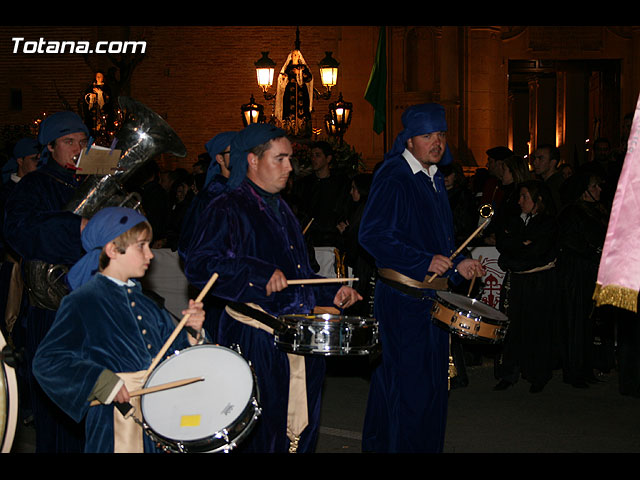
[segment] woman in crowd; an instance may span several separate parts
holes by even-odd
[[[561,319],[559,332],[561,343],[563,381],[579,388],[586,388],[589,382],[596,382],[593,370],[594,321],[593,316],[594,303],[592,297],[608,223],[608,212],[600,201],[601,189],[601,180],[597,175],[584,172],[575,174],[563,184],[562,190],[564,207],[559,217],[559,247],[558,272],[563,288]]]
[[[360,222],[368,196],[372,178],[372,174],[363,173],[353,176],[350,194],[353,201],[347,214],[347,218],[336,225],[342,236],[342,243],[345,255],[344,260],[345,265],[352,268],[353,277],[360,279],[352,285],[363,296],[363,301],[357,302],[351,309],[349,314],[372,317],[373,288],[375,284],[375,262],[369,253],[361,247],[358,241],[358,233]]]
[[[519,185],[520,215],[506,217],[503,229],[496,232],[496,247],[500,254],[498,264],[506,272],[505,281],[509,288],[501,294],[505,303],[504,307],[509,320],[509,324],[503,347],[502,361],[497,370],[500,381],[493,389],[503,390],[516,383],[520,376],[531,383],[530,392],[535,393],[540,392],[551,378],[553,366],[552,334],[557,308],[556,282],[557,224],[550,191],[541,181],[531,180]]]
[[[504,229],[504,220],[520,213],[519,198],[519,190],[518,186],[525,181],[533,179],[533,175],[529,170],[528,162],[521,156],[514,155],[504,160],[503,165],[501,181],[504,194],[503,200],[499,207],[496,208],[490,224],[486,227],[483,233],[484,240],[484,244],[489,245],[495,245],[496,239],[496,232]]]

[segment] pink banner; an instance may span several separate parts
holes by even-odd
[[[640,156],[638,145],[640,131],[640,97],[636,107],[627,147],[627,151],[615,195],[599,269],[594,296],[597,305],[611,305],[636,312],[638,292],[640,288]]]

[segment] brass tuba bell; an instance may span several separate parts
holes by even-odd
[[[97,211],[109,206],[125,206],[138,209],[140,201],[137,195],[125,191],[124,184],[131,176],[156,155],[166,152],[182,158],[186,156],[186,148],[174,130],[157,114],[143,104],[128,97],[119,97],[119,103],[122,109],[126,111],[126,119],[117,133],[117,147],[122,153],[115,172],[105,175],[88,175],[77,189],[65,209],[86,218],[91,218]],[[69,267],[62,265],[54,265],[35,260],[24,262],[24,278],[32,305],[56,311],[62,298],[69,291],[64,281]]]

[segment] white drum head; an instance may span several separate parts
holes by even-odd
[[[234,423],[252,399],[254,384],[252,371],[248,363],[236,352],[227,348],[215,345],[200,345],[185,349],[161,363],[150,376],[145,387],[149,387],[178,380],[195,377],[204,377],[205,380],[177,388],[144,395],[141,400],[141,407],[144,420],[155,433],[170,440],[187,442],[211,437]]]

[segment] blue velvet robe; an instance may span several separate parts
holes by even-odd
[[[439,452],[443,449],[447,410],[449,333],[433,323],[429,312],[437,291],[425,289],[425,299],[414,298],[378,281],[374,301],[374,315],[379,323],[382,358],[381,364],[373,371],[363,433],[363,452]],[[421,282],[428,276],[428,268],[434,254],[450,256],[455,249],[452,216],[441,172],[435,174],[435,188],[427,175],[421,172],[414,174],[406,160],[400,154],[385,160],[375,175],[360,227],[359,239],[361,244],[374,257],[378,268],[389,268]],[[454,284],[462,280],[458,273],[448,272]],[[456,257],[454,265],[464,258]]]
[[[7,243],[25,260],[40,260],[48,263],[71,266],[84,254],[81,243],[80,216],[64,210],[77,188],[77,182],[72,171],[61,167],[51,159],[47,164],[23,177],[6,200],[3,232]],[[29,376],[32,406],[37,425],[36,452],[82,452],[84,443],[84,430],[56,407],[41,390],[39,385]],[[55,311],[43,309],[29,305],[24,319],[26,326],[25,364],[28,375],[31,370],[31,362],[39,343],[54,321]]]
[[[86,438],[85,453],[113,453],[114,447],[113,419],[114,415],[114,404],[90,407],[90,394],[103,370],[108,369],[115,373],[122,372],[134,372],[147,369],[175,328],[169,314],[144,295],[139,282],[134,281],[135,286],[129,287],[119,285],[101,274],[95,274],[88,282],[65,297],[61,303],[54,323],[37,350],[33,365],[33,373],[44,390],[62,410],[77,422],[85,418]],[[190,346],[186,332],[182,330],[166,355]],[[152,440],[144,434],[145,453],[157,451]]]
[[[41,260],[51,264],[73,265],[83,254],[80,233],[81,217],[64,209],[74,194],[77,184],[72,171],[62,168],[52,160],[37,170],[26,175],[15,187],[5,204],[4,236],[13,249],[25,260]]]
[[[303,278],[317,278],[309,265],[308,256],[300,225],[288,206],[278,195],[263,198],[246,179],[238,188],[221,195],[208,205],[195,228],[190,248],[185,260],[185,273],[190,282],[201,289],[215,271],[220,275],[210,293],[231,301],[256,303],[273,316],[300,313],[310,313],[316,305],[331,305],[339,286],[291,286],[267,297],[265,287],[277,267],[288,279]],[[226,346],[239,345],[243,356],[251,362],[256,372],[262,413],[253,432],[238,450],[246,452],[287,452],[289,444],[286,434],[289,375],[289,364],[286,354],[275,346],[273,336],[263,330],[248,326],[232,318],[226,312],[221,316],[218,337],[219,343]],[[305,361],[306,369],[309,424],[301,436],[298,452],[312,451],[317,440],[321,393],[325,370],[325,358],[306,356]],[[275,203],[277,211],[273,210],[264,198]]]
[[[178,246],[178,254],[184,263],[193,236],[193,232],[195,227],[202,217],[202,213],[214,199],[225,191],[227,178],[220,174],[216,174],[206,186],[193,199],[184,218],[180,234]],[[204,306],[206,318],[203,326],[207,333],[214,343],[217,343],[217,332],[219,324],[219,320],[225,307],[225,303],[222,299],[208,295],[204,300]]]
[[[183,223],[181,229],[178,247],[178,252],[183,261],[186,256],[193,235],[193,231],[201,216],[202,212],[207,206],[212,201],[219,195],[225,191],[227,178],[220,174],[216,174],[212,179],[205,187],[205,188],[196,195],[190,204],[187,212],[184,217]]]

